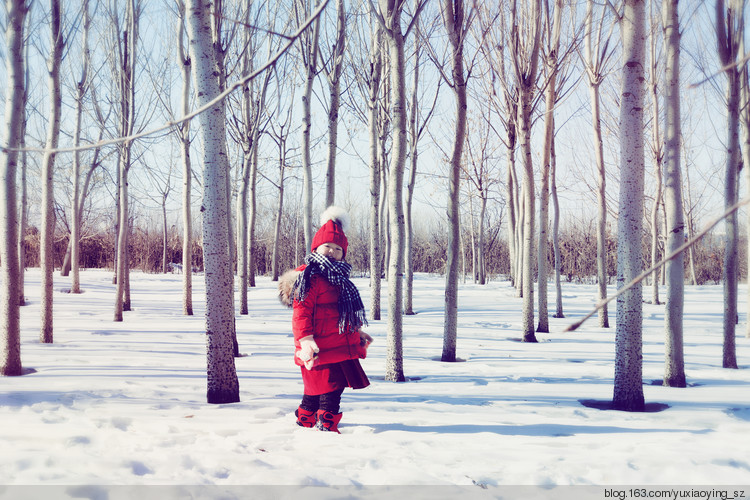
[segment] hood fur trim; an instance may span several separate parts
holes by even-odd
[[[293,305],[293,300],[291,296],[293,286],[298,276],[303,271],[293,269],[286,272],[280,276],[278,284],[279,296],[280,302],[284,305],[291,308]]]

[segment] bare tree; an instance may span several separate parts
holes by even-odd
[[[326,174],[326,207],[334,205],[335,201],[335,184],[336,156],[338,145],[338,129],[341,92],[341,78],[343,67],[346,43],[346,16],[344,0],[336,0],[336,26],[335,39],[331,47],[330,60],[322,59],[323,68],[329,87],[328,132],[328,154]]]
[[[178,127],[178,138],[181,155],[182,171],[182,212],[183,230],[182,253],[183,279],[183,315],[193,315],[192,292],[192,213],[191,209],[192,171],[190,152],[190,120],[181,123]],[[187,115],[190,109],[190,97],[192,61],[185,47],[186,32],[185,28],[186,20],[185,3],[181,0],[175,0],[178,12],[177,33],[178,49],[176,53],[181,70],[182,77],[181,112],[183,116]]]
[[[650,216],[651,230],[651,265],[654,266],[660,259],[659,244],[660,240],[659,221],[659,213],[663,200],[663,168],[664,152],[662,132],[660,125],[659,86],[660,76],[661,54],[657,47],[657,22],[654,10],[654,2],[649,2],[650,14],[649,53],[650,57],[649,74],[649,92],[652,104],[651,149],[654,166],[654,172],[656,183],[653,203]],[[661,303],[659,295],[660,273],[652,273],[651,290],[651,302],[656,305]]]
[[[610,24],[610,31],[605,34],[607,14],[610,10],[605,6],[600,11],[600,15],[595,25],[594,15],[595,9],[593,0],[588,0],[585,21],[584,37],[585,41],[584,53],[581,57],[585,65],[588,78],[592,111],[592,123],[594,138],[594,147],[598,176],[597,197],[598,207],[597,230],[597,265],[598,301],[606,299],[608,278],[607,273],[607,243],[606,239],[607,227],[606,172],[604,160],[600,98],[600,87],[603,82],[608,70],[608,64],[612,54],[610,43],[614,23]],[[609,328],[608,306],[606,304],[598,311],[599,327]]]
[[[667,227],[665,253],[670,256],[685,242],[685,226],[682,207],[681,148],[680,71],[680,42],[681,38],[678,11],[678,0],[669,0],[662,3],[662,17],[665,51],[664,122],[664,196]],[[665,345],[666,359],[663,385],[671,387],[686,387],[686,380],[684,368],[683,337],[684,285],[684,254],[680,253],[666,264],[667,292],[665,312]]]
[[[279,260],[282,216],[283,216],[285,187],[288,151],[287,142],[291,129],[294,95],[294,87],[291,88],[291,92],[286,113],[281,112],[282,101],[285,93],[283,91],[286,81],[285,73],[279,74],[278,65],[275,69],[276,73],[278,108],[276,116],[278,128],[274,125],[273,119],[269,122],[268,135],[276,142],[278,149],[278,159],[279,181],[274,184],[278,190],[278,202],[274,225],[274,235],[272,255],[272,281],[278,281],[280,273]]]
[[[304,32],[300,46],[300,50],[304,72],[305,84],[302,99],[302,145],[303,191],[303,224],[305,244],[307,251],[311,248],[313,233],[312,229],[313,205],[312,174],[311,145],[311,102],[313,85],[318,72],[318,67],[320,20],[316,20],[313,29]],[[308,0],[294,0],[294,12],[299,26],[308,18],[311,10]]]
[[[266,95],[272,72],[267,71],[259,84],[259,88],[255,91],[255,79],[243,87],[242,102],[242,123],[237,124],[243,155],[241,182],[237,205],[238,266],[240,298],[240,313],[244,315],[248,314],[248,299],[247,292],[248,286],[255,286],[255,261],[256,245],[254,241],[257,209],[257,189],[258,153]],[[261,42],[254,27],[258,22],[261,10],[257,12],[258,16],[252,24],[250,20],[250,8],[246,9],[245,29],[242,59],[243,72],[247,74],[253,71],[253,59]],[[268,51],[269,57],[275,45],[268,40]],[[267,12],[271,18],[270,4]]]
[[[18,256],[19,264],[17,276],[19,305],[25,305],[25,274],[26,256],[24,239],[28,222],[28,185],[27,181],[28,163],[28,154],[24,150],[21,154],[20,177],[20,206],[18,216]],[[28,111],[27,107],[29,94],[28,89],[30,77],[28,65],[24,64],[20,67],[24,73],[24,84],[21,89],[22,93],[20,109],[22,110],[21,117],[20,147],[25,150],[26,144],[25,140],[28,120]],[[25,53],[25,60],[28,60],[29,44],[22,42],[21,46]],[[6,94],[6,106],[10,105],[12,98]],[[0,252],[0,265],[5,257]],[[31,16],[25,16],[27,22]],[[12,75],[9,69],[6,74]],[[19,4],[24,7],[24,1]],[[8,51],[12,48],[8,44]],[[11,65],[9,57],[7,63]],[[24,61],[23,55],[20,61]],[[8,81],[11,82],[10,75]],[[6,8],[6,12],[10,10]]]
[[[511,57],[513,61],[516,83],[519,90],[518,120],[524,172],[522,186],[523,192],[523,268],[522,272],[523,288],[522,330],[524,342],[538,342],[534,332],[533,269],[535,221],[535,198],[534,175],[531,145],[532,117],[534,96],[537,86],[538,69],[541,40],[541,4],[537,2],[525,2],[522,8],[518,9],[517,0],[513,0],[511,10]]]
[[[460,248],[460,177],[466,133],[467,113],[467,77],[464,67],[464,42],[471,23],[472,14],[466,15],[463,0],[443,0],[442,5],[442,15],[452,50],[451,55],[451,78],[446,80],[455,93],[456,105],[455,133],[450,163],[449,188],[447,208],[449,226],[446,265],[446,278],[443,346],[441,361],[448,362],[456,361],[457,324],[458,316],[458,280]]]
[[[81,201],[81,191],[80,186],[81,164],[80,151],[76,150],[73,154],[73,195],[71,199],[71,226],[70,245],[71,267],[72,274],[71,281],[71,293],[80,293],[80,238],[81,214],[79,210],[79,205]],[[83,18],[82,25],[82,52],[83,58],[81,72],[81,77],[76,86],[76,101],[74,133],[74,143],[77,147],[80,143],[81,122],[84,100],[90,84],[88,72],[90,63],[90,53],[88,40],[91,22],[89,10],[89,0],[83,0],[81,7]]]
[[[545,121],[541,184],[540,190],[539,227],[539,240],[537,248],[538,310],[539,321],[537,331],[547,333],[549,329],[547,291],[548,287],[547,256],[548,249],[549,205],[550,178],[552,151],[552,144],[554,133],[554,113],[556,102],[556,88],[558,69],[560,64],[559,55],[563,5],[563,0],[555,0],[551,10],[548,0],[544,2],[546,32],[546,48],[543,60],[547,73],[545,85]]]
[[[47,69],[49,76],[50,112],[45,151],[42,164],[41,180],[42,188],[42,217],[40,241],[40,264],[42,273],[40,342],[53,343],[53,282],[54,260],[53,249],[55,224],[54,207],[54,193],[53,178],[56,155],[55,150],[59,142],[62,100],[60,85],[60,70],[65,42],[62,31],[62,25],[61,4],[60,0],[50,0],[50,45],[51,49],[47,63]]]
[[[511,69],[506,68],[506,50],[510,42],[504,7],[500,5],[494,14],[485,8],[479,8],[479,17],[482,31],[488,33],[480,47],[489,63],[491,74],[491,91],[489,95],[489,101],[499,122],[504,126],[505,134],[493,127],[497,135],[504,142],[507,152],[507,164],[505,184],[509,211],[508,224],[508,242],[511,284],[515,287],[520,297],[522,280],[520,269],[521,256],[519,234],[521,222],[520,204],[517,175],[515,165],[515,155],[517,143],[518,91]],[[499,85],[499,91],[495,89]]]
[[[618,229],[617,276],[618,288],[631,283],[642,271],[642,256],[641,233],[643,225],[644,160],[643,111],[645,72],[645,0],[626,0],[623,14],[620,23],[623,45],[622,71],[623,75],[620,116],[620,146],[621,150],[620,173],[621,181],[620,185]],[[617,312],[613,408],[628,411],[643,411],[645,407],[642,378],[642,285],[640,282],[617,298]]]
[[[390,76],[391,113],[393,128],[392,153],[389,171],[388,199],[390,227],[390,248],[388,266],[388,312],[385,380],[400,382],[404,381],[402,344],[403,340],[403,288],[404,248],[403,176],[406,158],[407,140],[405,76],[405,62],[404,41],[421,9],[422,4],[416,9],[411,25],[404,32],[400,23],[404,5],[404,0],[380,0],[378,10],[375,14],[383,31],[389,54]]]
[[[112,12],[117,41],[117,67],[118,89],[120,102],[118,132],[121,137],[127,137],[133,134],[135,118],[135,77],[136,52],[138,33],[137,29],[140,9],[135,0],[128,0],[125,15],[125,26],[120,34],[119,17],[118,12]],[[123,321],[123,311],[130,311],[129,286],[128,240],[130,225],[128,205],[128,175],[131,164],[131,142],[127,141],[119,144],[118,180],[119,216],[119,232],[117,240],[117,285],[115,295],[114,321]]]
[[[23,373],[20,350],[20,309],[18,281],[19,270],[18,251],[18,231],[16,185],[16,177],[19,154],[18,148],[22,143],[23,108],[25,88],[24,59],[24,28],[25,16],[28,9],[25,0],[6,0],[5,5],[7,16],[5,32],[6,44],[6,74],[7,78],[5,102],[5,129],[3,135],[6,139],[6,144],[0,155],[0,246],[0,255],[2,278],[0,286],[0,329],[3,339],[1,350],[0,373],[5,376],[17,376]]]
[[[370,185],[370,232],[369,237],[371,301],[370,308],[370,314],[373,320],[381,320],[381,282],[382,264],[380,210],[381,184],[381,165],[379,123],[379,117],[382,105],[380,94],[383,90],[383,31],[379,23],[371,23],[371,38],[368,83],[368,121],[369,143]],[[370,16],[375,15],[371,10]]]
[[[739,136],[740,74],[737,64],[740,42],[743,36],[744,20],[744,0],[730,0],[727,8],[723,0],[716,0],[716,31],[719,58],[727,78],[727,86],[726,93],[728,118],[727,125],[725,184],[724,195],[726,209],[737,203],[739,184],[738,177],[741,163]],[[723,368],[738,368],[736,358],[735,331],[737,320],[738,290],[738,246],[739,232],[737,215],[734,211],[725,220],[726,235],[723,273],[724,303],[723,331],[724,335],[723,352]]]
[[[214,404],[239,402],[239,385],[234,362],[234,331],[233,282],[228,246],[229,220],[226,159],[225,111],[223,106],[215,106],[200,115],[203,150],[203,175],[204,195],[202,204],[203,222],[203,244],[206,290],[207,378],[207,402]],[[206,0],[188,0],[187,5],[190,48],[198,105],[204,106],[216,98],[220,92],[219,82],[216,76],[216,56],[212,43],[211,5]]]

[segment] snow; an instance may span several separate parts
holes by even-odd
[[[581,400],[612,400],[614,368],[614,304],[610,310],[611,329],[598,328],[595,317],[572,334],[561,331],[590,310],[595,302],[595,285],[563,284],[566,319],[550,318],[550,334],[539,334],[539,344],[519,343],[521,301],[507,282],[460,285],[458,348],[459,363],[441,363],[444,278],[419,274],[415,283],[415,315],[404,317],[404,383],[385,382],[386,310],[381,321],[371,321],[367,331],[376,339],[363,366],[373,382],[367,389],[343,393],[341,436],[297,427],[293,413],[301,398],[302,382],[292,359],[291,312],[279,304],[274,283],[262,276],[249,294],[249,316],[237,316],[238,339],[243,357],[236,359],[242,402],[212,406],[206,403],[203,277],[194,277],[194,317],[182,316],[180,275],[131,274],[133,310],[119,323],[113,321],[114,291],[111,271],[89,270],[81,272],[83,294],[71,295],[69,279],[55,275],[55,343],[39,343],[39,270],[27,270],[26,291],[30,304],[22,308],[22,360],[30,375],[0,378],[0,485],[224,485],[353,486],[358,488],[377,485],[456,486],[478,493],[509,485],[749,485],[750,453],[746,440],[750,432],[750,341],[745,336],[746,306],[742,302],[736,342],[740,370],[722,369],[722,287],[714,286],[687,287],[684,323],[686,370],[690,387],[681,390],[651,384],[663,376],[663,306],[644,304],[644,388],[647,402],[669,405],[664,411],[641,413],[604,411],[582,405]],[[355,278],[365,303],[369,305],[368,279]],[[99,493],[84,492],[79,495],[95,499]]]

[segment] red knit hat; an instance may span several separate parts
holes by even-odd
[[[349,217],[345,210],[339,207],[331,206],[325,210],[321,216],[320,222],[322,226],[317,232],[313,238],[311,248],[314,253],[317,247],[325,243],[333,243],[340,246],[343,250],[343,255],[345,258],[347,252],[348,242],[344,230],[348,229]]]

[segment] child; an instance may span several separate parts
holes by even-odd
[[[369,381],[359,362],[360,357],[365,359],[368,345],[373,339],[360,328],[367,324],[364,307],[357,288],[348,278],[352,266],[345,261],[348,244],[345,234],[348,224],[348,216],[343,209],[331,206],[321,216],[321,227],[314,236],[310,253],[305,259],[305,264],[281,277],[279,285],[281,302],[293,308],[292,326],[295,345],[295,363],[301,367],[304,390],[302,401],[295,413],[298,425],[310,428],[314,426],[320,430],[340,433],[338,427],[342,414],[339,408],[342,392],[347,387],[358,389],[368,387]]]

